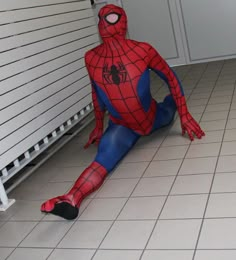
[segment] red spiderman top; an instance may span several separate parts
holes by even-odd
[[[194,133],[200,139],[204,134],[198,124],[192,117],[188,111],[185,99],[181,85],[174,73],[160,55],[150,44],[127,39],[125,38],[127,29],[127,17],[124,10],[120,7],[113,5],[106,5],[99,11],[99,22],[98,27],[103,43],[86,53],[85,58],[86,64],[92,84],[92,94],[95,111],[96,122],[96,126],[91,135],[86,147],[93,142],[98,143],[103,133],[103,123],[104,111],[108,110],[110,118],[113,122],[127,127],[142,135],[149,134],[152,130],[157,110],[156,101],[151,97],[150,86],[149,69],[155,71],[161,78],[165,80],[175,101],[180,117],[183,134],[187,131],[192,141]]]

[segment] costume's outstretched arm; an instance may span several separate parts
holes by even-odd
[[[149,67],[157,73],[168,85],[171,93],[175,101],[180,118],[181,121],[182,133],[184,135],[186,131],[192,141],[194,138],[193,134],[194,134],[199,138],[200,138],[205,135],[199,125],[194,119],[189,112],[187,107],[185,98],[183,90],[180,82],[177,77],[173,71],[168,65],[166,62],[160,55],[152,46],[148,44],[149,46],[148,57],[149,55]]]

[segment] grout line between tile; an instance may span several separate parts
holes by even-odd
[[[132,195],[135,189],[138,185],[145,173],[147,169],[153,160],[153,159],[158,151],[160,149],[161,145],[167,137],[168,135],[168,133],[164,136],[164,137],[157,149],[156,154],[155,152],[152,158],[149,162],[146,168],[143,173],[139,179],[139,180],[133,189],[133,191],[132,191],[127,199],[126,203],[123,206],[117,216],[115,220],[114,219],[112,224],[103,238],[101,242],[95,252],[91,259],[92,260],[93,260],[96,254],[106,237],[113,226],[114,224],[117,220],[122,211],[126,205],[129,199]],[[178,117],[175,117],[174,122],[172,124],[176,121]],[[168,132],[172,129],[170,128],[168,128]],[[142,257],[142,254],[141,255]]]
[[[132,195],[134,191],[138,185],[145,174],[145,173],[147,169],[150,165],[152,161],[159,149],[160,149],[161,145],[164,141],[168,135],[167,133],[165,136],[158,147],[156,153],[155,152],[152,158],[149,162],[140,178],[139,179],[139,180],[135,186],[127,199],[125,203],[119,212],[116,218],[114,219],[112,224],[105,235],[95,252],[92,258],[90,259],[93,260],[97,252],[100,248],[100,247],[104,241],[109,232],[112,228],[115,223],[118,219],[122,211],[125,207]],[[168,130],[169,133],[170,129],[170,127]],[[140,221],[144,221],[142,220],[137,220]],[[126,221],[128,220],[123,220]],[[153,221],[152,219],[151,221]],[[176,118],[175,119],[176,121]]]
[[[188,145],[188,149],[186,150],[185,155],[183,159],[176,175],[169,191],[167,195],[163,205],[158,216],[156,220],[153,228],[150,234],[143,251],[141,255],[139,260],[141,260],[149,242],[151,238],[156,227],[165,206],[170,195],[172,189],[178,176],[180,170],[182,165],[183,165],[184,160],[190,147],[191,143]],[[188,99],[190,98],[192,93],[193,93],[195,88],[196,88],[198,83],[201,79],[203,75],[206,70],[208,65],[206,65],[206,66],[195,86],[192,90],[191,94],[189,95]]]
[[[197,249],[201,233],[203,227],[204,219],[235,219],[236,217],[225,217],[209,218],[205,217],[209,201],[210,195],[213,194],[223,194],[236,193],[236,192],[211,192],[216,174],[221,174],[236,173],[235,171],[229,172],[216,172],[217,165],[219,160],[221,150],[224,142],[232,142],[230,141],[224,141],[227,123],[229,119],[229,115],[232,106],[236,91],[236,82],[234,82],[234,87],[230,107],[229,109],[223,111],[228,111],[228,115],[227,117],[222,140],[220,150],[218,155],[214,173],[212,174],[213,176],[209,193],[177,194],[170,194],[173,187],[178,176],[203,175],[208,173],[194,174],[188,174],[180,175],[179,172],[188,151],[191,145],[200,145],[195,143],[185,144],[180,144],[188,147],[178,171],[177,174],[165,176],[147,177],[144,176],[147,169],[153,160],[158,151],[162,147],[175,147],[180,145],[168,146],[162,146],[163,142],[167,138],[171,128],[168,128],[167,134],[166,134],[153,157],[149,162],[143,173],[141,177],[135,179],[139,179],[129,197],[123,197],[127,199],[125,203],[114,221],[109,220],[112,224],[99,245],[96,249],[92,248],[90,249],[95,251],[91,259],[92,260],[95,256],[101,245],[107,236],[112,227],[117,220],[122,211],[131,197],[135,189],[140,182],[144,178],[153,178],[175,176],[174,180],[169,191],[168,195],[146,196],[135,196],[131,198],[146,197],[166,197],[165,201],[161,210],[155,222],[155,224],[147,242],[144,249],[135,249],[136,251],[142,251],[140,258],[142,258],[147,246],[155,228],[159,220],[176,220],[175,218],[171,219],[164,219],[160,218],[162,212],[169,197],[173,196],[177,196],[198,195],[203,194],[208,195],[208,197],[204,212],[203,218],[190,218],[193,219],[202,219],[202,220],[197,240],[192,260],[195,260],[196,250],[200,250],[204,251],[209,249]],[[222,73],[224,76],[224,69],[227,68],[227,64],[225,61],[220,64],[221,69],[220,67],[219,71],[217,66],[218,75],[216,80],[212,80],[209,82],[214,82],[214,85],[209,87],[210,91],[209,96],[207,93],[208,99],[207,105],[204,105],[204,110],[201,114],[200,122],[206,110],[207,106],[209,103],[210,99],[214,93],[214,90],[219,90],[219,84],[224,85],[223,80],[221,84],[220,77]],[[38,247],[18,247],[33,231],[41,222],[59,222],[63,223],[63,221],[58,220],[44,220],[45,217],[43,217],[37,221],[22,221],[6,220],[2,226],[9,222],[33,222],[37,223],[32,229],[18,244],[7,258],[8,259],[14,252],[18,248],[32,248],[43,249]],[[196,77],[196,79],[192,80],[193,87],[187,89],[189,93],[188,94],[188,100],[191,99],[191,95],[194,95],[194,90],[199,89],[198,84],[202,86],[203,84],[207,85],[206,79],[203,76],[208,69],[209,63],[207,63],[203,70],[199,69],[201,73],[200,77]],[[56,248],[47,248],[52,250],[52,251],[47,258],[48,259],[55,250],[60,242],[61,242],[78,220],[79,222],[84,220],[79,220],[79,216],[83,213],[95,198],[96,197],[92,197],[89,202],[83,210],[78,217],[73,223],[55,247]],[[194,65],[188,67],[184,73],[185,74],[181,81],[183,81],[193,69],[195,69]],[[130,220],[118,220],[121,221],[152,221],[155,219],[146,219],[138,220],[132,219]],[[165,249],[165,251],[179,251],[177,250],[186,251],[190,251],[190,249]],[[163,89],[164,85],[159,83],[160,86],[155,93],[156,96],[157,92]],[[198,158],[210,158],[213,156],[208,156],[204,157],[193,157],[187,159]],[[115,249],[117,250],[128,251],[132,251],[133,249]],[[231,249],[214,249],[217,250],[235,250],[235,248]],[[210,130],[208,132],[223,131],[221,130]],[[176,218],[179,220],[191,219],[189,218],[181,218],[183,219]],[[86,250],[91,248],[80,248],[80,250]],[[5,247],[0,246],[0,248],[14,248],[3,246]],[[216,143],[220,143],[218,142],[211,142],[203,144]],[[176,122],[179,117],[175,117],[175,122]],[[222,157],[233,156],[231,155],[226,155]],[[64,168],[70,168],[74,166],[69,166]],[[106,199],[111,198],[115,198],[113,197],[106,197]],[[159,160],[162,161],[171,161],[169,160]],[[205,81],[201,83],[202,78]],[[117,178],[120,179],[128,179],[126,178]],[[110,249],[101,249],[104,250],[112,250]],[[109,177],[105,180],[108,181]],[[31,200],[34,201],[40,201],[38,200]],[[97,221],[99,224],[99,220],[94,220]],[[219,121],[218,119],[213,121]],[[129,179],[133,179],[135,178],[127,178]],[[105,199],[104,197],[99,199]],[[83,221],[89,221],[88,219]],[[157,249],[160,251],[163,249]]]
[[[161,142],[158,148],[157,149],[156,153],[155,153],[146,168],[139,180],[133,189],[133,190],[127,200],[123,207],[121,209],[115,220],[113,222],[111,226],[104,237],[96,251],[93,256],[91,260],[93,259],[101,245],[105,239],[107,235],[118,218],[122,211],[126,205],[129,199],[132,195],[135,189],[138,185],[140,181],[143,177],[147,169],[153,160],[158,151],[161,147],[162,143],[164,142],[168,135],[168,133],[167,133]],[[178,117],[175,117],[175,119],[173,123],[172,124],[176,121]],[[170,129],[169,127],[168,132],[170,132],[171,128]],[[142,258],[142,253],[141,256]]]
[[[199,232],[195,247],[195,248],[192,260],[194,260],[196,255],[197,249],[199,242],[201,234],[203,227],[204,220],[206,215],[207,208],[208,206],[211,193],[215,177],[217,168],[220,155],[223,143],[225,133],[228,119],[229,117],[230,109],[232,105],[233,95],[232,96],[232,97],[226,120],[225,129],[224,127],[224,132],[220,148],[218,155],[217,161],[215,166],[215,170],[213,176],[210,188],[208,197],[205,208],[202,221]],[[218,76],[218,78],[219,78],[225,64],[225,61],[222,66],[221,70]],[[232,93],[235,93],[236,84],[236,80],[234,83],[234,92]],[[213,94],[213,91],[212,92]]]

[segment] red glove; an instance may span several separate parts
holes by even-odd
[[[183,135],[187,132],[191,141],[195,140],[194,139],[194,133],[200,140],[202,136],[205,136],[205,134],[202,130],[199,125],[194,119],[188,111],[187,113],[181,116],[181,120],[182,134]]]
[[[93,131],[91,133],[89,137],[89,140],[84,147],[86,150],[91,144],[96,143],[94,144],[98,145],[103,134],[103,128],[97,127],[95,127]]]

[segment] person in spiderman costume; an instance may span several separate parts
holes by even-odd
[[[80,204],[85,197],[99,188],[107,175],[129,151],[141,136],[150,134],[154,131],[171,123],[177,110],[179,114],[182,128],[182,134],[187,133],[192,141],[194,138],[194,134],[199,138],[204,137],[204,133],[188,111],[182,87],[177,77],[165,61],[153,47],[148,43],[131,40],[125,38],[127,29],[127,19],[125,11],[120,7],[109,4],[100,9],[99,16],[99,32],[102,39],[103,43],[86,53],[85,57],[85,61],[92,85],[92,95],[96,124],[94,129],[90,135],[89,140],[85,147],[86,148],[93,143],[98,144],[98,152],[93,162],[84,170],[68,193],[49,200],[42,204],[41,211],[54,214],[69,220],[77,217],[78,215]],[[157,73],[169,86],[170,94],[166,97],[162,103],[157,103],[152,97],[150,91],[150,82],[149,73],[150,69]],[[103,124],[104,114],[106,110],[109,112],[109,122],[106,130],[103,134]]]

